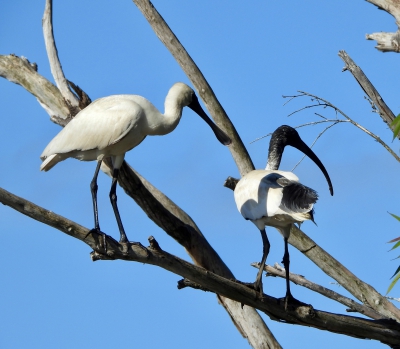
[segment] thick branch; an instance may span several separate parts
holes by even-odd
[[[232,139],[232,144],[229,148],[235,161],[241,175],[242,176],[255,168],[243,143],[238,134],[234,126],[220,104],[210,86],[195,63],[161,16],[154,7],[150,1],[146,0],[133,0],[133,1],[145,17],[158,37],[172,54],[192,83],[201,97],[214,120]]]
[[[9,206],[30,217],[52,226],[69,235],[83,241],[96,250],[92,252],[92,260],[105,259],[118,259],[156,265],[190,280],[216,293],[260,310],[269,315],[271,319],[306,326],[311,326],[316,328],[360,338],[366,338],[378,340],[389,345],[400,345],[400,325],[393,321],[373,321],[350,316],[338,315],[316,310],[309,306],[303,306],[296,308],[284,309],[284,301],[273,298],[265,295],[261,300],[257,292],[241,284],[222,277],[205,269],[191,264],[162,250],[152,239],[150,248],[146,248],[137,244],[130,244],[127,250],[111,237],[106,236],[107,248],[107,255],[101,254],[102,249],[101,245],[102,235],[95,233],[87,235],[89,230],[65,218],[14,195],[0,188],[0,202]]]
[[[53,33],[52,18],[52,0],[46,0],[45,10],[42,21],[43,31],[46,49],[50,65],[51,71],[57,86],[63,96],[67,102],[71,107],[76,108],[79,106],[79,102],[69,88],[68,83],[65,77],[59,60],[56,46]]]
[[[12,82],[20,85],[36,97],[38,101],[50,116],[52,121],[63,126],[69,122],[69,111],[59,90],[50,82],[41,75],[37,73],[37,69],[35,64],[31,64],[26,58],[21,57],[21,58],[14,55],[0,55],[0,76]]]
[[[376,48],[383,52],[400,52],[400,30],[396,31],[398,32],[392,33],[382,32],[370,34],[365,35],[367,40],[376,40],[377,44]],[[399,28],[400,21],[400,5],[398,0],[366,0],[375,5],[380,9],[385,11],[392,15],[396,19],[396,23]]]
[[[379,110],[379,114],[392,130],[393,132],[394,128],[390,125],[395,118],[395,116],[391,110],[386,104],[383,99],[375,88],[361,69],[355,63],[351,58],[345,51],[341,50],[338,54],[340,58],[344,61],[346,65],[344,69],[350,71],[361,87],[367,95],[373,102],[378,109]]]

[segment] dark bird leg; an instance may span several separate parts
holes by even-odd
[[[263,254],[259,269],[256,280],[254,284],[255,291],[259,290],[261,296],[263,294],[262,275],[267,257],[269,253],[270,248],[270,244],[266,233],[265,228],[261,230],[260,230],[262,238],[263,244]]]
[[[114,169],[113,174],[111,189],[109,194],[111,202],[114,212],[118,225],[120,233],[120,243],[127,243],[129,242],[125,233],[117,205],[117,200],[116,189],[119,172],[119,169]]]
[[[107,252],[106,237],[106,236],[100,229],[98,215],[97,194],[98,189],[97,180],[98,174],[101,166],[102,160],[99,160],[97,164],[95,172],[92,180],[90,184],[90,188],[92,196],[93,207],[94,217],[94,221],[95,225],[94,229],[90,230],[87,235],[88,235],[94,232],[103,235],[103,245],[106,252]]]
[[[286,275],[286,287],[285,306],[285,310],[287,310],[288,303],[297,306],[301,305],[305,305],[305,303],[302,303],[292,296],[290,289],[289,269],[290,261],[288,249],[288,238],[284,236],[285,251],[282,262],[284,266]]]
[[[103,160],[99,160],[97,165],[94,176],[90,184],[90,186],[92,197],[94,216],[95,228],[93,228],[99,232],[100,232],[100,229],[98,217],[97,193],[98,189],[97,180],[98,175],[102,161]]]
[[[284,236],[284,240],[285,250],[282,262],[284,266],[286,274],[286,290],[285,305],[285,309],[287,309],[287,305],[289,301],[293,299],[293,297],[290,290],[289,269],[290,261],[288,250],[288,238]]]

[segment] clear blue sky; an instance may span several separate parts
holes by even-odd
[[[153,1],[157,8],[200,68],[239,132],[257,168],[265,168],[269,139],[249,143],[284,123],[293,126],[318,119],[311,110],[287,118],[288,113],[311,102],[305,99],[283,106],[282,95],[290,95],[302,90],[318,95],[330,101],[399,151],[399,141],[391,142],[391,133],[364,98],[364,94],[349,72],[340,72],[344,65],[336,53],[344,48],[368,76],[395,114],[399,113],[399,56],[392,53],[383,54],[374,49],[375,42],[365,40],[365,33],[396,30],[394,18],[364,1],[305,1],[299,2],[255,1],[251,2],[179,1]],[[0,299],[0,348],[108,348],[112,347],[159,348],[249,348],[213,295],[190,289],[177,291],[176,284],[180,277],[153,266],[122,262],[90,262],[90,247],[0,204],[2,295]],[[342,124],[334,127],[319,140],[314,149],[330,173],[335,192],[331,198],[323,176],[310,160],[304,161],[295,171],[303,183],[319,191],[320,199],[315,208],[318,227],[307,221],[302,230],[359,277],[384,294],[398,262],[389,260],[397,256],[386,242],[399,235],[399,225],[386,211],[400,214],[396,187],[399,165],[379,144],[353,126]],[[60,1],[54,0],[54,30],[60,58],[67,78],[84,89],[92,99],[114,94],[128,93],[144,95],[161,110],[167,90],[176,81],[190,82],[131,1]],[[170,136],[149,138],[127,155],[126,160],[147,179],[188,212],[239,280],[254,281],[257,272],[249,263],[261,260],[262,248],[259,232],[237,212],[231,191],[221,186],[227,176],[239,176],[228,150],[217,142],[208,128],[191,110],[185,110],[180,124]],[[39,172],[41,151],[59,130],[33,97],[19,86],[0,79],[1,122],[0,139],[2,145],[0,181],[1,187],[90,228],[93,224],[89,184],[96,165],[69,159],[47,173]],[[45,2],[17,0],[2,3],[0,7],[0,53],[21,55],[38,64],[39,72],[52,81],[43,41],[41,22]],[[279,324],[263,316],[284,348],[382,348],[378,341],[365,341],[299,326]],[[183,248],[156,226],[122,190],[118,189],[121,214],[129,238],[147,245],[147,236],[154,235],[163,249],[188,260]],[[347,294],[294,248],[290,248],[292,270],[322,285]],[[117,227],[108,198],[110,178],[100,174],[99,185],[100,224],[103,230],[118,239]],[[345,314],[345,307],[293,285],[294,296],[321,309]],[[281,262],[283,253],[283,239],[272,227],[267,230],[272,246],[267,263]],[[276,297],[284,296],[284,279],[264,279],[265,291]],[[287,149],[280,169],[290,170],[302,156],[298,151]],[[316,126],[300,129],[303,138],[309,145],[324,127]],[[399,298],[400,287],[396,286],[391,295]]]

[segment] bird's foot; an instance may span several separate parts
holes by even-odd
[[[254,290],[259,293],[260,298],[263,298],[263,286],[261,281],[259,282],[252,282],[252,283],[240,281],[238,280],[234,280],[237,282],[253,290]]]
[[[107,235],[100,230],[100,228],[96,228],[91,229],[86,235],[84,239],[84,241],[87,237],[88,236],[94,233],[102,236],[102,241],[99,241],[99,247],[104,249],[104,250],[107,255],[107,244],[106,239]]]
[[[289,309],[290,310],[292,310],[301,306],[308,306],[308,304],[302,302],[293,297],[291,293],[287,293],[285,297],[280,299],[281,300],[284,302],[284,306],[286,311]]]
[[[130,246],[133,245],[137,246],[143,250],[146,254],[146,258],[149,257],[149,253],[148,249],[139,242],[131,242],[126,239],[127,240],[122,240],[122,238],[119,242],[119,244],[123,246],[122,252],[124,255],[128,255],[128,251]]]

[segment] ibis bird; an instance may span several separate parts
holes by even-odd
[[[333,190],[330,178],[324,166],[314,153],[301,139],[297,131],[292,127],[284,125],[276,129],[271,138],[269,148],[267,166],[265,170],[254,170],[245,175],[237,184],[234,191],[234,197],[238,209],[244,218],[254,223],[261,232],[263,244],[263,254],[256,280],[253,287],[263,293],[262,280],[262,274],[270,246],[264,226],[273,226],[283,235],[285,249],[283,262],[286,272],[286,286],[285,309],[290,301],[297,301],[291,296],[289,278],[289,263],[288,240],[293,223],[299,224],[306,220],[314,221],[313,216],[313,207],[318,197],[316,191],[300,183],[298,177],[293,173],[278,170],[285,146],[289,145],[296,148],[313,160],[323,173],[328,183],[331,195],[333,195]]]
[[[48,171],[59,162],[71,157],[85,161],[97,161],[97,166],[90,186],[92,197],[95,228],[91,230],[101,233],[98,216],[97,199],[97,179],[102,161],[106,158],[111,158],[113,166],[112,181],[110,193],[110,198],[120,233],[120,243],[127,243],[128,239],[124,230],[117,205],[116,186],[120,168],[123,162],[125,153],[140,144],[147,136],[164,135],[173,131],[180,121],[183,108],[187,106],[197,113],[211,128],[219,141],[226,146],[232,142],[229,137],[211,121],[202,108],[194,91],[184,83],[178,82],[171,87],[165,99],[165,114],[160,113],[150,101],[138,95],[114,95],[98,99],[77,114],[49,143],[41,155],[42,163],[39,170]]]

